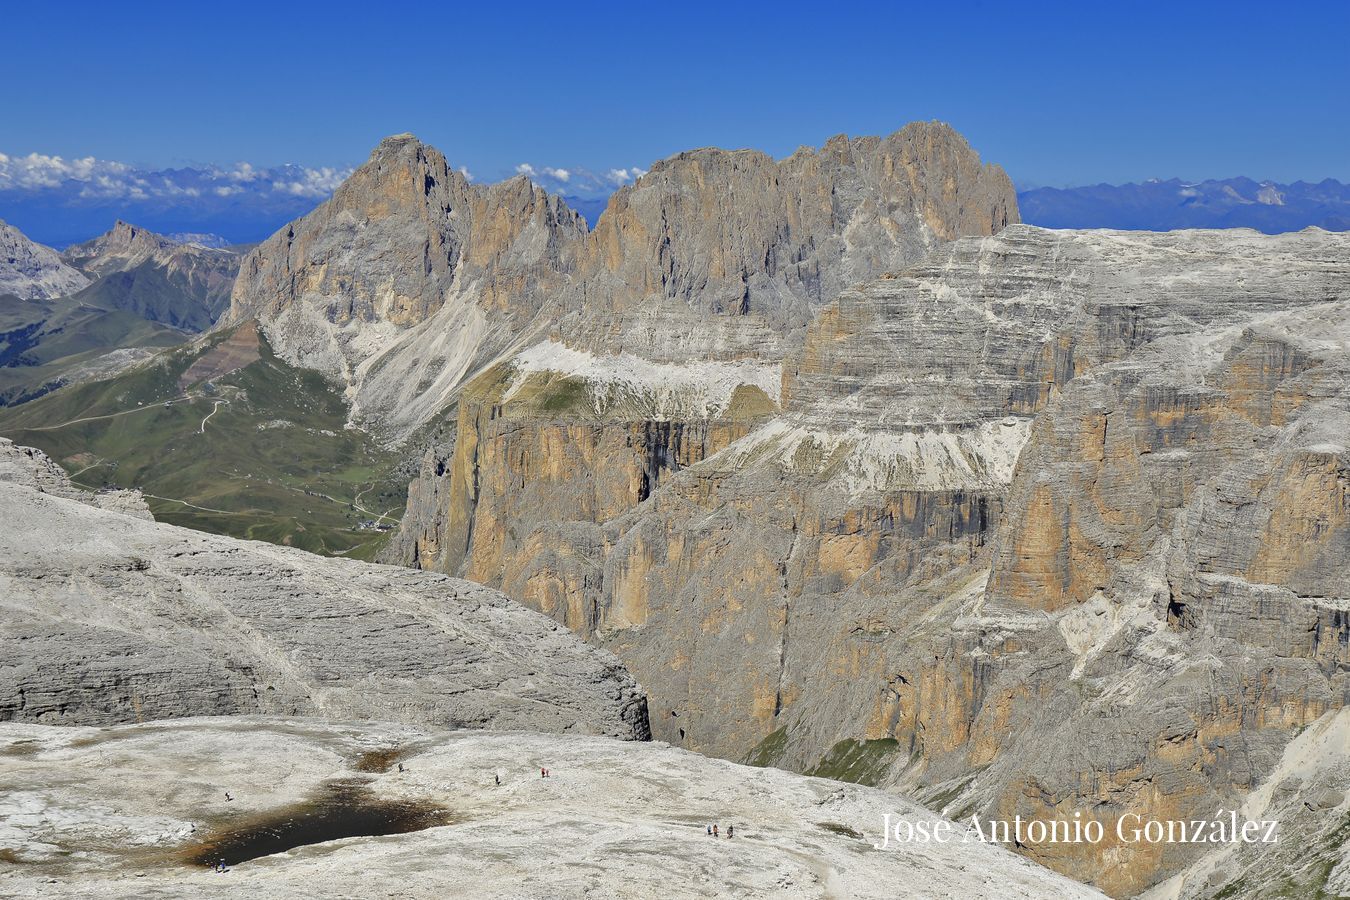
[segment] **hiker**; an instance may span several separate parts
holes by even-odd
[[[733,837],[734,831],[734,825],[729,825],[728,830],[728,835],[727,835],[729,839]]]
[[[500,776],[501,775],[498,774],[494,775],[495,782],[498,787],[501,783]]]
[[[222,858],[218,862],[216,870],[219,873],[223,873],[227,871],[226,861]]]
[[[717,824],[713,824],[713,837],[719,837],[719,828]]]
[[[403,763],[399,763],[398,766],[398,772],[402,774],[405,770]]]
[[[712,826],[708,824],[707,829],[707,836],[712,836]]]
[[[226,802],[232,802],[234,798],[231,795],[227,790],[225,796]]]
[[[541,778],[546,778],[547,776],[547,771],[546,769],[541,767]]]

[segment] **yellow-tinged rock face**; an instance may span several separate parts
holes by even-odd
[[[816,317],[780,375],[724,391],[712,415],[670,411],[669,394],[613,356],[523,355],[461,406],[441,564],[497,585],[619,654],[651,694],[655,736],[703,752],[883,780],[954,813],[1091,816],[1110,828],[1123,816],[1205,815],[1256,783],[1294,730],[1346,702],[1343,596],[1332,566],[1344,563],[1344,451],[1336,441],[1350,335],[1326,334],[1326,298],[1350,280],[1339,238],[1070,234],[1015,228],[990,241],[960,241],[930,261],[848,291]],[[1187,863],[1190,850],[1107,844],[1023,848],[1049,865],[1125,895]],[[1232,240],[1244,244],[1236,270]],[[1170,273],[1188,272],[1184,291]]]

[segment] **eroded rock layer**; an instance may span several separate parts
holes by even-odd
[[[542,344],[485,373],[463,395],[455,447],[413,494],[437,506],[413,520],[433,524],[406,544],[420,565],[469,574],[553,616],[624,658],[649,690],[656,736],[702,751],[898,785],[943,808],[1043,818],[1205,815],[1257,785],[1294,731],[1350,699],[1346,445],[1350,400],[1350,241],[1318,230],[1270,238],[1250,232],[1056,232],[1014,225],[995,237],[959,239],[900,272],[848,290],[817,314],[775,381],[758,360],[733,372],[697,354],[678,377],[651,360]],[[1133,893],[1187,862],[1191,847],[1104,845],[1025,846],[1032,857],[1117,894]]]
[[[80,498],[55,467],[6,443],[0,446],[0,506],[6,515],[0,545],[0,720],[68,724],[100,724],[210,714],[262,713],[363,718],[500,729],[593,733],[637,740],[649,737],[644,696],[611,653],[588,647],[561,627],[482,586],[431,574],[324,558],[271,545],[212,536],[96,508],[90,494]]]

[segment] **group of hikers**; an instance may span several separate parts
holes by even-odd
[[[707,827],[707,835],[714,837],[720,837],[719,826],[718,824],[712,824]],[[725,837],[730,838],[734,837],[734,825],[729,825]]]

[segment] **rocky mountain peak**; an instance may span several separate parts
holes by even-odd
[[[257,317],[277,350],[293,362],[318,368],[343,381],[377,424],[404,434],[449,401],[464,381],[506,351],[549,332],[598,352],[628,351],[653,360],[693,351],[730,359],[754,356],[776,360],[797,342],[813,311],[848,285],[913,262],[939,242],[961,235],[987,235],[1018,219],[1013,185],[999,167],[984,164],[959,134],[941,123],[918,123],[885,138],[833,138],[825,147],[777,160],[759,150],[703,148],[673,155],[615,194],[594,230],[568,205],[522,176],[492,185],[471,184],[436,150],[409,134],[387,137],[325,204],[257,248],[244,264],[232,298],[231,321]]]
[[[88,284],[88,279],[63,261],[58,253],[51,248],[31,241],[18,229],[0,219],[0,295],[13,295],[25,300],[53,299],[75,292]]]
[[[176,257],[198,257],[215,261],[223,260],[235,256],[228,251],[183,243],[118,218],[110,230],[88,241],[68,247],[61,255],[64,261],[94,278],[117,271],[121,271],[151,260],[158,265],[167,265]]]

